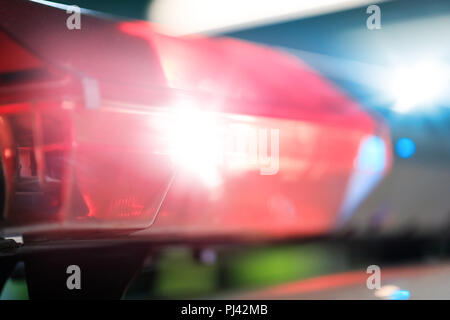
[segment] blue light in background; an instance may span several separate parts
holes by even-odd
[[[390,296],[389,298],[392,300],[408,300],[410,297],[410,292],[407,290],[395,290]]]
[[[401,158],[409,158],[413,156],[416,150],[416,146],[413,140],[412,140],[408,138],[401,138],[397,140],[395,147],[396,154]]]

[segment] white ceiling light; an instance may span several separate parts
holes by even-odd
[[[220,31],[238,29],[244,27],[254,26],[281,21],[327,13],[375,3],[381,1],[357,0],[285,0],[279,1],[265,0],[155,0],[149,9],[149,19],[163,26],[163,31],[173,34],[210,33]]]

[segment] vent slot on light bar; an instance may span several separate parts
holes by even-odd
[[[62,202],[63,184],[66,164],[69,156],[70,146],[70,136],[67,111],[55,108],[46,109],[55,106],[55,102],[42,102],[31,104],[26,103],[23,108],[29,112],[8,113],[2,116],[2,120],[7,124],[11,131],[11,146],[3,149],[3,162],[14,164],[7,173],[7,177],[12,181],[10,191],[13,195],[9,213],[10,222],[19,222],[23,224],[41,221],[49,222],[58,220]]]
[[[2,48],[0,55],[0,140],[1,164],[3,169],[5,196],[2,225],[13,232],[36,233],[66,230],[134,229],[147,227],[152,224],[173,175],[173,171],[166,157],[154,153],[148,107],[167,96],[160,92],[154,95],[138,87],[129,88],[111,79],[100,81],[97,75],[105,76],[110,67],[95,69],[93,77],[99,84],[98,107],[93,109],[89,108],[84,91],[93,89],[93,82],[84,85],[80,73],[86,61],[78,61],[80,69],[59,68],[58,60],[45,55],[55,52],[36,50],[54,65],[46,64],[33,54],[35,50],[29,51],[0,30],[0,44]],[[130,98],[142,98],[145,102],[144,113],[130,111],[130,107],[122,108],[108,108],[108,103],[102,100],[105,95],[115,101],[126,101],[131,105]],[[152,70],[144,80],[159,74],[157,69]],[[146,55],[147,64],[156,64],[156,60],[151,62]]]
[[[61,97],[64,90],[72,90],[68,76],[45,63],[32,52],[17,42],[8,34],[0,30],[0,45],[2,49],[0,53],[0,143],[2,174],[4,180],[3,223],[7,226],[19,226],[44,222],[54,222],[60,220],[60,214],[63,202],[65,172],[64,165],[70,150],[70,127],[68,115],[68,110],[63,110]]]

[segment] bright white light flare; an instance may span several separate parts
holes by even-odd
[[[395,101],[394,110],[401,113],[409,112],[419,108],[430,108],[442,98],[448,83],[448,68],[434,61],[423,61],[413,65],[395,69],[390,82],[390,88],[391,94]]]
[[[176,105],[171,110],[167,119],[162,126],[167,142],[168,150],[172,160],[180,169],[186,172],[194,173],[198,177],[207,185],[212,187],[221,184],[221,179],[220,168],[223,162],[224,156],[224,141],[223,126],[220,122],[217,113],[201,110],[193,104],[186,101]]]

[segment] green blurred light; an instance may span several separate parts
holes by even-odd
[[[3,291],[2,291],[0,296],[0,300],[29,300],[27,285],[25,280],[16,280],[8,279],[4,286]]]

